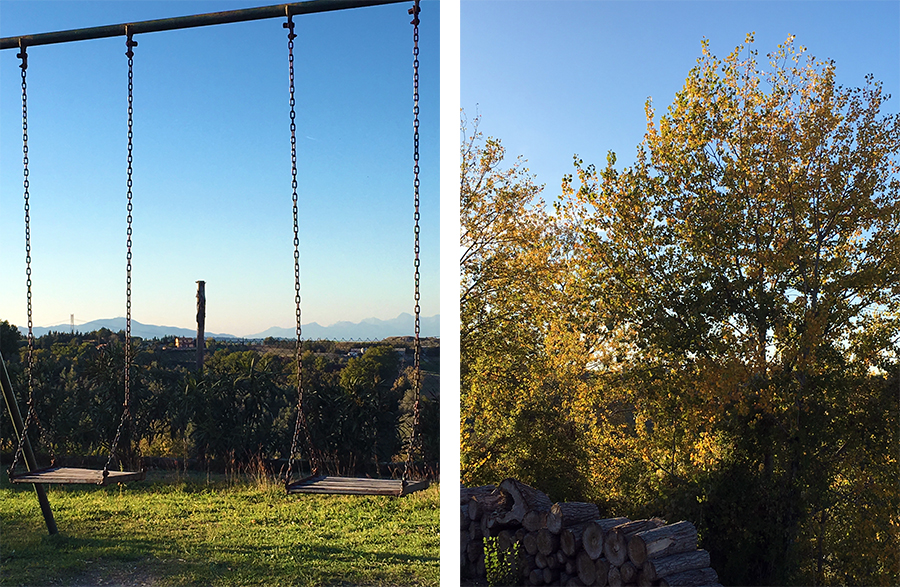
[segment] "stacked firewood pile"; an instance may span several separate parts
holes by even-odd
[[[482,579],[486,577],[484,537],[496,537],[491,542],[499,552],[516,552],[511,565],[515,583],[523,585],[609,586],[674,587],[701,586],[720,587],[716,572],[711,568],[708,551],[697,549],[697,531],[692,523],[685,521],[669,524],[657,518],[633,521],[623,517],[600,519],[596,504],[576,502],[552,503],[545,494],[513,479],[506,479],[498,486],[461,488],[460,511],[461,550],[460,561],[463,578]]]

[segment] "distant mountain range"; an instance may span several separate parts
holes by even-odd
[[[395,336],[414,336],[414,317],[407,313],[402,313],[396,318],[389,320],[369,318],[357,323],[343,321],[327,326],[322,326],[315,322],[302,325],[302,335],[304,339],[323,339],[340,340],[349,339],[378,340]],[[131,319],[131,331],[133,336],[147,339],[160,338],[167,336],[196,337],[196,330],[171,326],[147,325]],[[292,339],[296,337],[294,328],[272,327],[262,332],[244,337],[238,337],[231,334],[206,332],[206,338],[226,339],[228,338],[263,339],[267,337]],[[125,317],[95,320],[76,326],[76,331],[83,333],[91,332],[104,328],[117,332],[125,329]],[[440,337],[440,316],[435,316],[420,319],[420,337]],[[61,324],[54,326],[33,328],[34,336],[41,336],[51,331],[62,332],[70,332],[71,324]],[[27,328],[19,327],[20,332],[27,335]]]

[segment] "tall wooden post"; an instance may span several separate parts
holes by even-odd
[[[205,281],[200,280],[196,281],[198,286],[197,293],[197,337],[196,341],[197,345],[197,369],[202,370],[204,361],[205,339],[204,341],[205,327],[205,310],[206,306],[205,289]]]
[[[0,354],[0,385],[17,439],[21,439],[24,432],[24,425],[18,405],[2,356]],[[58,529],[43,484],[34,483],[34,487],[49,534],[58,534]],[[38,469],[29,439],[25,436],[23,449],[26,465],[30,472]]]

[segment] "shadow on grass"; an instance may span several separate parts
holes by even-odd
[[[4,550],[0,559],[0,585],[284,585],[415,584],[438,583],[428,579],[428,567],[439,567],[439,557],[388,552],[379,552],[324,545],[296,545],[292,555],[283,547],[268,546],[224,547],[213,545],[198,546],[181,556],[173,553],[171,544],[162,544],[158,541],[136,538],[108,539],[78,537],[61,535],[45,536],[24,550]]]

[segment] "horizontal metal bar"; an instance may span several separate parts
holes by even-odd
[[[126,28],[132,34],[146,33],[265,19],[332,11],[397,3],[410,0],[309,0],[301,2],[188,16],[112,25],[20,36],[0,38],[0,49],[18,48],[21,42],[28,47],[126,35]]]

